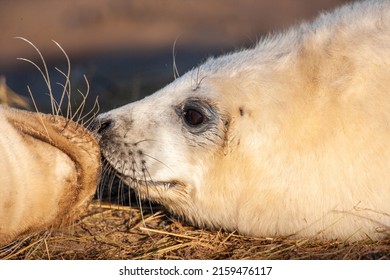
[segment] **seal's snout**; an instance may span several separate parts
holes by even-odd
[[[102,136],[105,134],[113,127],[114,121],[111,119],[110,118],[98,117],[91,123],[91,130],[95,133],[100,136]]]

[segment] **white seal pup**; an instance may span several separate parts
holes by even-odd
[[[266,37],[253,48],[210,59],[200,66],[184,75],[154,94],[144,99],[100,115],[96,121],[102,153],[119,177],[129,184],[141,197],[158,202],[197,225],[224,229],[254,236],[285,236],[351,240],[368,238],[377,239],[388,236],[390,225],[390,1],[372,0],[345,5],[330,13],[321,14],[315,21],[298,25],[282,33]]]
[[[57,227],[69,222],[79,216],[81,212],[85,210],[95,192],[100,174],[100,151],[99,146],[93,135],[80,125],[63,117],[19,110],[0,105],[0,245],[3,245],[25,234]]]

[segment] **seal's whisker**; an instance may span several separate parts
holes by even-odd
[[[46,62],[42,54],[38,48],[30,41],[25,38],[21,37],[15,37],[18,39],[22,40],[26,42],[33,47],[38,54],[41,60],[43,67],[44,70],[41,69],[37,64],[32,61],[28,59],[23,58],[19,58],[17,59],[22,60],[30,63],[36,67],[41,74],[44,80],[49,91],[51,100],[54,98],[52,94],[52,89],[49,72],[48,69]],[[52,111],[53,113],[55,112],[54,107],[52,107]]]
[[[77,109],[75,115],[77,118],[76,123],[80,123],[81,118],[82,119],[84,111],[85,105],[85,103],[87,99],[89,88],[89,84],[88,86],[88,90],[86,95],[83,95],[83,94],[79,89],[77,90],[83,98],[83,100],[80,105]]]
[[[54,114],[59,115],[63,115],[61,107],[62,107],[63,99],[64,99],[64,95],[62,95],[60,101],[57,102],[56,100],[52,102],[56,102],[57,108],[56,113]],[[59,82],[55,83],[60,86],[65,90],[65,85]]]
[[[142,167],[141,169],[143,177],[144,183],[145,183],[146,191],[148,197],[150,196],[149,191],[149,185],[148,181],[153,182],[153,179],[152,178],[148,178],[151,180],[148,180],[146,174],[147,174],[147,170],[145,166],[146,165],[142,163]]]
[[[65,51],[61,46],[59,43],[54,40],[51,41],[61,50],[65,57],[67,62],[67,72],[66,74],[58,69],[57,67],[56,70],[63,74],[66,79],[66,84],[65,82],[64,90],[61,96],[61,100],[60,105],[62,105],[62,100],[65,94],[68,96],[68,109],[72,108],[71,107],[70,101],[71,89],[70,75],[71,71],[71,65],[69,57]],[[58,111],[57,114],[58,116]]]
[[[144,179],[146,183],[146,189],[148,194],[147,194],[149,197],[149,191],[148,184],[149,180],[153,185],[154,180],[145,165],[142,166],[144,166],[143,171]],[[148,200],[148,202],[151,213],[154,213],[152,205],[150,200]],[[157,188],[154,190],[161,194],[160,191],[161,191],[160,189]],[[148,177],[149,179],[146,178]]]
[[[144,153],[143,155],[152,159],[160,163],[166,167],[171,171],[174,172],[169,166],[162,161],[158,159],[157,158]]]
[[[102,175],[105,176],[105,173],[108,173],[112,171],[112,170],[115,171],[110,165],[108,162],[104,161],[103,164]]]
[[[47,64],[40,50],[30,41],[22,37],[15,37],[26,42],[35,49],[42,63],[42,68],[35,62],[29,59],[23,58],[16,58],[19,60],[27,62],[32,65],[38,70],[44,81],[49,92],[51,107],[53,116],[63,115],[62,106],[65,101],[65,97],[67,99],[66,114],[64,117],[69,121],[73,121],[78,124],[82,124],[82,120],[86,118],[90,121],[98,113],[93,111],[99,107],[98,100],[96,99],[92,109],[88,113],[84,115],[85,104],[90,92],[90,86],[88,80],[84,74],[83,76],[87,88],[85,94],[78,89],[77,92],[81,95],[82,99],[74,113],[73,111],[71,101],[72,89],[70,76],[71,74],[71,65],[69,57],[65,51],[58,42],[52,40],[54,44],[58,47],[65,57],[66,61],[66,72],[56,67],[53,68],[65,78],[65,83],[56,82],[56,84],[60,86],[62,91],[59,101],[56,101],[53,93],[53,89]],[[37,112],[39,111],[33,99],[34,106]],[[30,89],[29,91],[31,98],[33,98]],[[90,113],[92,113],[93,117],[89,117]],[[67,124],[65,124],[66,129]]]
[[[100,109],[100,106],[98,100],[98,95],[95,100],[94,104],[91,110],[85,114],[82,120],[82,125],[88,128],[87,129],[91,128],[90,127],[91,121],[96,118],[96,117],[99,113]],[[87,120],[83,120],[88,117],[90,114],[91,115]]]
[[[77,123],[80,123],[80,119],[82,116],[84,109],[86,101],[86,96],[88,95],[84,95],[78,88],[77,92],[82,96],[82,101],[79,105],[74,114],[71,119]]]
[[[62,71],[56,67],[55,69],[65,77],[67,83],[63,84],[57,82],[58,85],[62,86],[63,89],[57,110],[55,113],[57,115],[62,115],[61,109],[62,111],[62,105],[66,95],[67,99],[67,111],[69,110],[70,106],[71,87],[70,79],[69,76]],[[68,118],[69,116],[67,115],[66,117]]]
[[[116,175],[123,172],[124,164],[118,161],[115,166],[115,168],[110,167],[112,166],[108,166],[109,168],[109,172],[113,174],[112,176],[110,175],[108,179],[108,192],[109,190],[108,198],[111,203],[112,199],[112,189],[114,185],[115,180],[118,176]]]
[[[84,74],[84,79],[87,87],[86,92],[84,95],[80,90],[78,90],[79,94],[83,97],[83,100],[75,112],[73,117],[77,117],[76,123],[79,123],[81,118],[83,114],[83,112],[88,95],[89,95],[90,87],[88,80]]]
[[[112,199],[112,190],[116,176],[115,177],[116,173],[114,173],[114,176],[110,176],[109,178],[108,185],[108,199],[111,203]]]
[[[117,202],[119,205],[123,205],[124,203],[124,198],[123,194],[124,188],[124,183],[120,180],[118,184],[118,187]],[[122,168],[120,171],[122,173],[124,173],[125,166],[126,166],[124,162],[123,161]]]
[[[144,216],[144,212],[142,203],[140,203],[139,204],[140,212],[142,223],[145,228],[148,228],[147,224],[146,226],[146,221]],[[138,192],[138,201],[141,202],[142,199],[140,194]]]
[[[143,171],[144,169],[143,174],[145,179],[144,179],[146,183],[147,191],[147,192],[149,191],[147,182],[149,181],[153,183],[154,180],[153,179],[151,176],[151,175],[145,165],[142,166],[144,166]],[[148,200],[149,206],[150,209],[153,214],[153,206],[152,208],[151,202],[152,201]],[[156,191],[159,192],[161,191],[157,188]],[[149,177],[149,180],[145,178]],[[149,197],[149,194],[148,195]]]
[[[133,144],[136,145],[137,145],[143,142],[148,142],[149,141],[154,142],[152,141],[159,142],[155,139],[145,139],[138,141]]]
[[[181,35],[177,36],[174,42],[172,50],[173,69],[173,70],[174,79],[178,79],[176,78],[180,77],[180,74],[179,74],[176,62],[176,51],[175,51],[177,40],[178,40],[180,36]]]
[[[42,70],[36,63],[29,59],[18,57],[17,60],[28,62],[30,64],[31,64],[39,71],[43,78],[46,84],[50,83],[49,82],[48,78],[47,78]]]
[[[59,104],[57,100],[53,99],[52,101],[54,104],[53,103],[54,107],[57,107],[58,109]],[[61,113],[61,110],[58,111]],[[60,114],[59,115],[60,117]]]
[[[35,109],[38,114],[39,112],[39,111],[31,90],[29,86],[27,86],[27,87],[29,94],[30,95]],[[48,138],[51,139],[50,136],[50,135],[46,126],[43,120],[41,115],[38,115],[38,117],[46,133]]]
[[[117,204],[120,205],[124,205],[124,194],[123,196],[124,188],[124,183],[121,181],[119,181],[118,186]]]
[[[108,163],[104,161],[103,164],[101,172],[101,176],[102,180],[100,182],[98,187],[97,188],[96,194],[99,201],[102,201],[104,193],[104,189],[106,180],[107,178],[111,178],[111,173],[114,173],[114,171]],[[115,174],[114,175],[115,177]]]
[[[30,64],[32,64],[40,73],[45,82],[46,85],[49,91],[50,93],[51,91],[51,89],[50,78],[44,74],[43,70],[34,62],[28,59],[24,58],[16,58],[19,60],[27,62]],[[52,98],[52,96],[53,95],[49,94],[50,98]],[[53,108],[52,109],[53,111]]]
[[[200,78],[200,74],[201,66],[198,66],[196,69],[196,75],[194,79],[195,70],[194,68],[191,72],[191,87],[192,91],[196,91],[200,86],[202,82],[206,77],[207,76],[202,76],[204,77]],[[193,84],[194,83],[196,84]]]

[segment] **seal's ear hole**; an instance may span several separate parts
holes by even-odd
[[[205,117],[202,113],[195,109],[191,108],[187,108],[184,112],[184,119],[187,125],[192,126],[196,126],[200,125],[204,122],[206,118]]]

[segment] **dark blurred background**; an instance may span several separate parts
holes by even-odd
[[[328,10],[348,1],[342,0],[239,0],[209,0],[205,1],[187,0],[71,0],[64,1],[40,0],[0,0],[0,75],[5,75],[8,86],[20,95],[28,96],[27,85],[29,85],[38,103],[39,110],[50,111],[48,91],[38,71],[31,65],[24,61],[18,61],[17,57],[28,58],[39,64],[39,57],[32,47],[25,42],[13,37],[23,37],[34,43],[44,55],[49,69],[54,92],[58,94],[62,91],[61,86],[55,84],[65,82],[62,76],[54,67],[58,67],[62,71],[66,71],[66,59],[51,40],[56,40],[65,50],[71,59],[71,79],[73,91],[79,90],[86,91],[83,74],[89,79],[91,96],[99,95],[101,111],[106,111],[150,94],[173,80],[173,47],[175,43],[176,63],[180,75],[198,65],[207,58],[253,45],[265,34],[282,30],[303,20],[311,20],[321,11]]]

